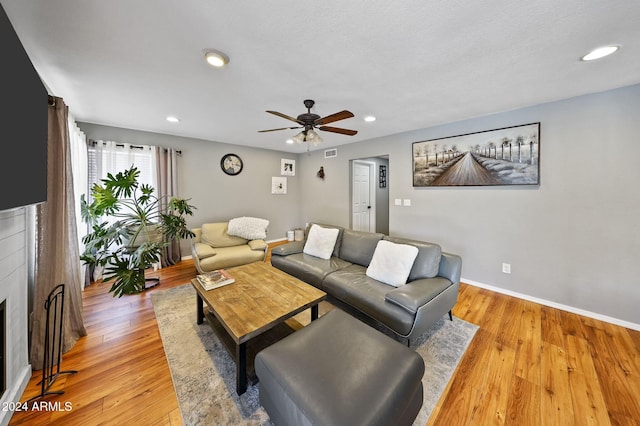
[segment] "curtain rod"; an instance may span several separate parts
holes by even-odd
[[[130,149],[142,149],[146,148],[144,146],[140,146],[130,145]],[[99,142],[94,140],[90,140],[90,143],[94,146],[98,144]],[[124,144],[120,144],[116,143],[115,145],[118,147],[120,147],[124,148],[125,146]],[[178,155],[182,155],[182,151],[180,150],[176,150],[176,152]],[[163,147],[159,147],[159,148],[164,149],[165,152],[169,150],[168,149]]]

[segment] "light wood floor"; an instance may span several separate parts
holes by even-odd
[[[640,425],[640,333],[616,326],[463,284],[453,315],[481,326],[429,421],[428,425],[487,425],[491,424],[544,425]],[[141,295],[113,298],[104,284],[95,284],[84,291],[85,322],[88,334],[63,356],[62,369],[79,369],[78,375],[60,377],[53,388],[65,390],[65,395],[45,399],[72,403],[72,411],[15,413],[9,425],[99,425],[181,425],[180,415],[149,294],[187,283],[196,273],[192,261],[183,261],[179,265],[159,271],[162,285]],[[23,396],[23,401],[38,393],[39,372],[35,372]]]

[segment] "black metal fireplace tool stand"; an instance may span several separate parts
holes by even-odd
[[[44,358],[42,372],[42,380],[37,384],[41,385],[41,390],[40,394],[29,399],[28,402],[41,398],[47,395],[59,395],[64,394],[64,391],[51,391],[49,390],[59,376],[63,374],[77,374],[76,370],[59,371],[62,358],[64,298],[65,284],[59,284],[49,294],[44,304],[46,312],[46,321],[44,341]]]

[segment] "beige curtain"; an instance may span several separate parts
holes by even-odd
[[[157,147],[156,152],[157,176],[157,194],[160,200],[160,207],[162,212],[166,211],[166,206],[171,197],[178,197],[177,180],[177,157],[179,153],[174,149],[168,149]],[[174,241],[163,250],[161,262],[162,267],[177,264],[181,259],[180,241]]]
[[[30,360],[33,369],[42,369],[44,354],[44,342],[46,319],[44,303],[52,289],[59,284],[65,284],[65,293],[63,323],[63,352],[70,350],[81,336],[87,335],[83,322],[80,265],[75,213],[75,205],[69,140],[67,123],[68,109],[61,98],[51,97],[48,115],[48,160],[47,201],[37,206],[36,217],[35,287]]]

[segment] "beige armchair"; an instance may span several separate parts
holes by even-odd
[[[191,245],[192,255],[197,269],[200,274],[223,268],[228,268],[258,261],[265,261],[268,246],[265,240],[261,239],[251,240],[228,234],[228,222],[221,222],[219,223],[209,223],[203,224],[201,228],[192,229],[196,236],[191,239]]]

